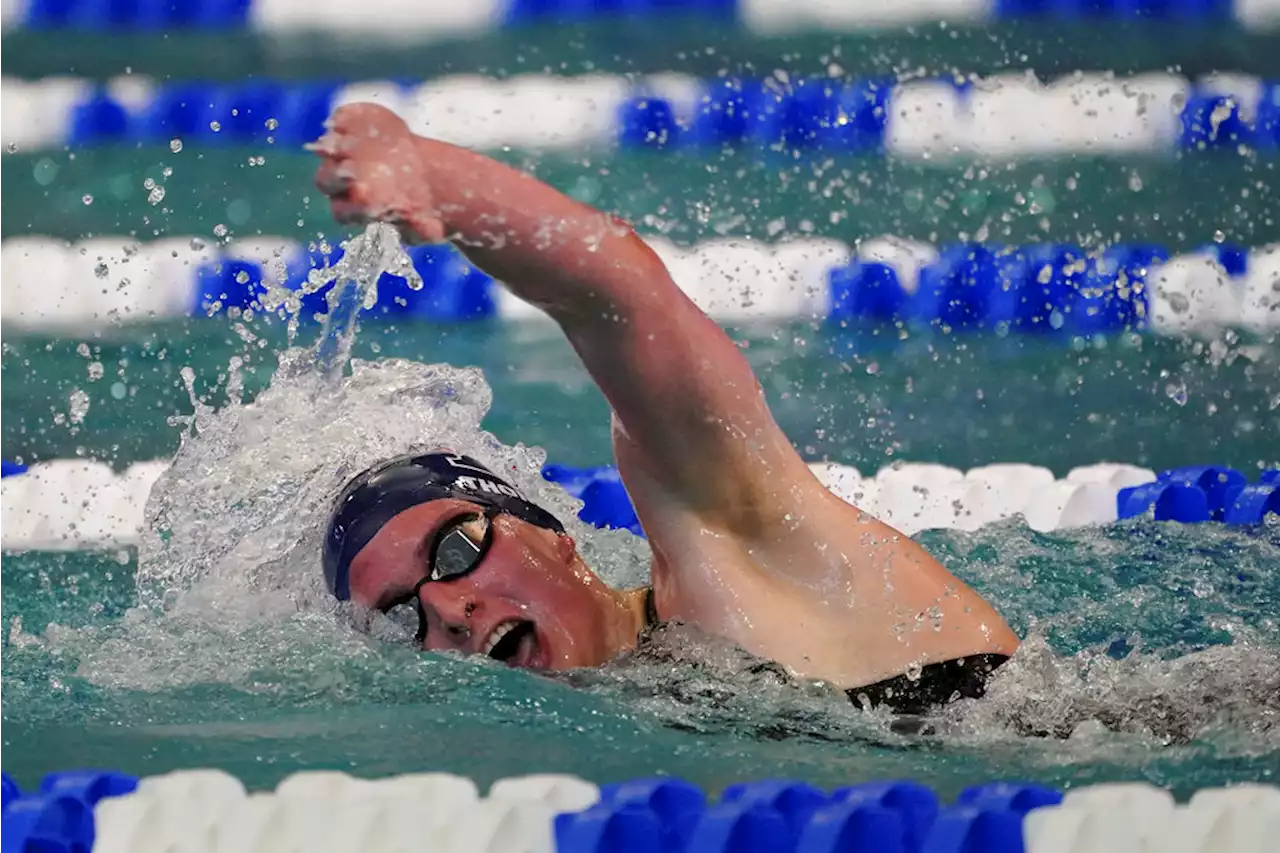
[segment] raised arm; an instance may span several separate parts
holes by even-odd
[[[547,312],[561,327],[609,401],[626,434],[630,453],[664,489],[708,521],[741,531],[757,531],[782,514],[788,498],[774,490],[794,486],[805,467],[770,414],[756,378],[735,343],[676,286],[660,259],[621,221],[571,199],[535,178],[468,150],[411,135],[401,120],[378,106],[353,104],[334,113],[330,134],[316,147],[326,158],[317,182],[333,199],[334,215],[343,220],[383,219],[397,222],[408,239],[452,239],[480,267],[504,283],[515,295]]]

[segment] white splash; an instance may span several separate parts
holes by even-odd
[[[475,456],[561,519],[580,543],[603,537],[610,543],[615,555],[597,568],[615,582],[638,575],[635,556],[644,550],[640,542],[616,555],[618,534],[603,534],[576,520],[582,503],[540,477],[546,454],[537,447],[505,446],[480,426],[492,403],[492,393],[479,369],[424,364],[402,359],[350,360],[358,308],[373,305],[375,282],[384,270],[403,275],[408,261],[392,228],[377,225],[347,244],[345,256],[328,273],[339,282],[330,293],[331,317],[315,347],[282,351],[273,381],[250,405],[233,401],[216,412],[196,401],[179,451],[150,494],[137,577],[142,606],[169,611],[197,589],[202,608],[212,602],[221,609],[261,610],[270,598],[283,596],[286,608],[332,607],[321,580],[320,545],[334,498],[348,479],[381,459],[413,450],[445,446]],[[183,371],[190,390],[194,377]]]

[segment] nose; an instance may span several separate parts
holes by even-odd
[[[440,594],[435,590],[428,590],[433,584],[424,584],[418,595],[426,622],[427,631],[423,641],[424,647],[430,650],[467,650],[472,634],[472,618],[477,609],[476,603],[456,594]]]

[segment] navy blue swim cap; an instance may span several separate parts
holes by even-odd
[[[526,500],[520,492],[473,458],[448,452],[434,452],[420,455],[406,454],[380,463],[358,475],[345,486],[335,505],[329,524],[324,545],[323,564],[328,589],[341,601],[350,598],[349,575],[350,563],[392,517],[412,507],[443,498],[461,499],[518,517],[536,526],[560,533],[565,532],[561,523],[547,511]]]

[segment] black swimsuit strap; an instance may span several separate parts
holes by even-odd
[[[651,627],[658,624],[660,621],[657,611],[655,599],[654,587],[650,586],[645,589],[645,628]]]
[[[1008,659],[1007,655],[988,653],[926,665],[915,679],[903,674],[864,687],[849,689],[845,692],[855,705],[862,707],[886,706],[897,713],[910,714],[924,714],[957,698],[982,698],[990,674]]]

